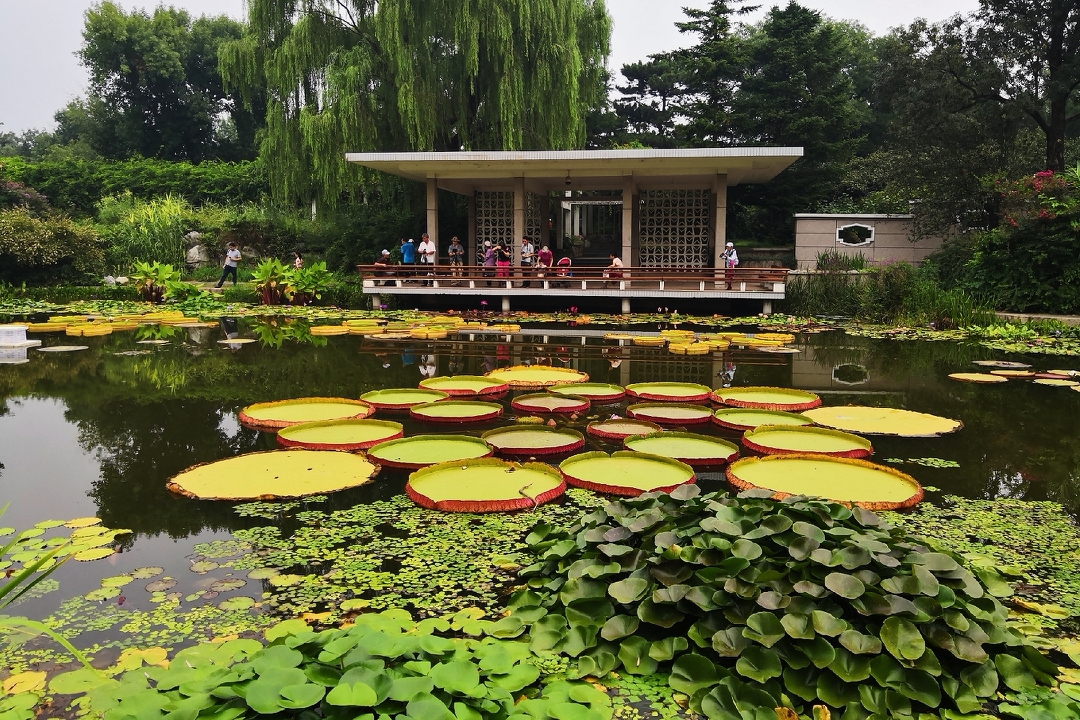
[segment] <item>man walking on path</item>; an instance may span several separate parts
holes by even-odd
[[[721,257],[723,261],[725,270],[726,287],[727,291],[732,289],[732,283],[734,279],[734,269],[739,265],[739,259],[732,242],[728,242]]]
[[[228,276],[231,275],[235,287],[237,283],[238,262],[241,260],[241,253],[237,248],[235,242],[229,242],[221,277],[218,282],[215,288],[220,289]]]

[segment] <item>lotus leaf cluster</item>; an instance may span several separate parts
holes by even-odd
[[[690,708],[714,720],[768,717],[774,707],[806,712],[813,705],[825,705],[852,718],[916,715],[928,711],[976,713],[1000,690],[1021,692],[1052,685],[1058,668],[1005,623],[1009,613],[999,600],[1013,591],[992,567],[967,567],[959,556],[931,548],[867,510],[798,497],[774,502],[753,491],[734,497],[718,493],[702,495],[696,485],[685,485],[666,495],[650,494],[609,503],[566,532],[538,524],[528,538],[539,560],[521,572],[529,584],[512,598],[513,615],[529,625],[531,648],[537,652],[560,652],[577,659],[569,675],[601,677],[617,669],[634,676],[669,671],[671,688],[690,696]]]

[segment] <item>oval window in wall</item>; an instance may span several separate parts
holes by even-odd
[[[840,244],[848,246],[863,246],[871,244],[874,239],[874,227],[857,223],[842,226],[837,228],[836,241]]]

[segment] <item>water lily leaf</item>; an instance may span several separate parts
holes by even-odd
[[[640,622],[637,617],[626,615],[615,615],[607,620],[601,629],[600,634],[605,640],[614,641],[630,635],[636,632],[639,626]]]
[[[644,578],[630,577],[623,580],[608,585],[606,589],[608,594],[619,603],[626,604],[630,604],[641,600],[646,594],[650,586],[650,582]]]
[[[827,575],[824,581],[825,587],[834,593],[849,600],[853,600],[861,596],[865,591],[865,585],[857,578],[851,575],[837,572],[834,572]]]
[[[377,705],[378,697],[374,689],[362,682],[353,683],[338,683],[326,696],[327,704],[335,706],[348,706],[367,707]]]
[[[827,667],[840,678],[846,682],[853,683],[867,679],[870,675],[870,666],[871,658],[855,654],[843,648],[836,648],[834,660]]]
[[[882,625],[880,636],[883,643],[890,654],[902,661],[919,659],[924,653],[926,648],[924,639],[916,626],[906,619],[893,616],[886,619]]]
[[[750,615],[746,622],[747,626],[742,632],[743,636],[766,647],[770,647],[785,636],[786,632],[782,623],[774,614],[767,612],[760,612]]]
[[[244,579],[232,577],[228,577],[217,581],[210,585],[210,589],[216,592],[226,592],[238,589],[245,586],[246,582]]]
[[[647,654],[651,644],[648,640],[638,636],[625,639],[620,645],[618,656],[622,662],[626,673],[633,675],[652,675],[658,668],[658,663]]]
[[[303,581],[306,576],[295,574],[278,574],[268,578],[268,582],[275,587],[286,587],[295,585]]]
[[[257,568],[248,572],[247,579],[256,580],[263,580],[273,578],[281,572],[274,568]]]
[[[676,655],[685,651],[688,647],[688,640],[684,637],[669,637],[655,641],[651,644],[648,652],[650,657],[660,662],[664,662],[672,660]]]
[[[101,581],[102,587],[113,587],[117,588],[122,587],[134,581],[134,576],[130,574],[123,574],[104,578]]]
[[[779,656],[773,650],[758,646],[750,646],[743,651],[736,663],[736,670],[739,674],[760,682],[765,682],[772,678],[779,677],[782,673],[782,667]]]
[[[27,692],[37,692],[44,689],[47,673],[42,671],[26,671],[11,675],[4,679],[1,687],[4,694],[11,695]]]
[[[489,678],[494,684],[510,692],[517,692],[528,686],[535,682],[539,678],[540,672],[538,668],[530,663],[519,663],[512,668],[508,673],[493,675]]]
[[[105,587],[97,589],[86,594],[84,596],[87,600],[94,601],[102,601],[117,597],[122,593],[119,587]]]
[[[438,698],[430,694],[419,695],[408,703],[406,709],[406,715],[414,720],[456,720],[454,716]]]
[[[83,528],[97,525],[101,523],[100,517],[83,517],[69,520],[63,524],[65,527],[75,529]]]
[[[147,591],[152,593],[159,592],[164,592],[174,588],[178,581],[170,577],[166,576],[165,577],[147,584],[145,587]]]
[[[56,520],[50,519],[51,520],[46,520],[35,523],[34,527],[47,530],[64,525],[65,521],[60,520]]]
[[[811,614],[812,622],[814,630],[821,635],[832,636],[837,636],[850,627],[847,622],[827,612],[818,610],[814,610]]]
[[[326,691],[324,687],[311,683],[302,683],[285,686],[280,691],[281,698],[278,702],[283,709],[301,709],[317,704],[323,697]]]
[[[669,678],[669,685],[673,690],[693,696],[698,690],[717,684],[721,678],[717,667],[712,661],[701,655],[694,653],[681,655],[673,664]]]
[[[228,611],[241,610],[245,610],[254,606],[255,600],[249,597],[243,596],[237,596],[225,600],[217,605],[220,609]]]
[[[56,694],[69,695],[84,694],[95,688],[105,684],[115,682],[100,672],[83,667],[78,669],[55,676],[49,682],[49,691]]]
[[[436,687],[452,692],[464,694],[469,694],[475,690],[480,682],[479,673],[476,667],[470,663],[462,661],[454,661],[446,663],[442,663],[434,666],[429,674]]]
[[[960,674],[960,680],[971,689],[977,697],[984,698],[994,697],[999,685],[999,677],[994,661],[987,660],[980,665],[963,669]]]
[[[148,579],[156,576],[165,571],[163,567],[149,566],[147,567],[143,567],[137,568],[129,574],[135,579]]]
[[[840,634],[839,641],[842,646],[852,653],[859,654],[871,654],[875,655],[880,653],[882,649],[882,642],[872,635],[863,634],[853,629],[849,629]]]
[[[74,559],[81,562],[87,562],[102,559],[113,555],[115,551],[111,548],[105,547],[100,547],[80,551],[73,555]]]
[[[731,550],[733,556],[747,560],[752,561],[760,557],[763,552],[761,546],[752,541],[744,539],[739,539],[733,543]]]
[[[193,562],[188,569],[197,574],[204,574],[218,568],[219,564],[217,562],[206,560]]]

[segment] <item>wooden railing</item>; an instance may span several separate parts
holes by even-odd
[[[364,281],[365,288],[420,287],[443,288],[464,287],[480,289],[491,288],[494,293],[500,289],[567,290],[597,290],[604,289],[670,291],[704,290],[727,290],[758,292],[783,292],[788,272],[787,268],[680,268],[626,267],[614,270],[597,267],[553,267],[544,269],[515,267],[429,265],[358,265],[358,270]]]

